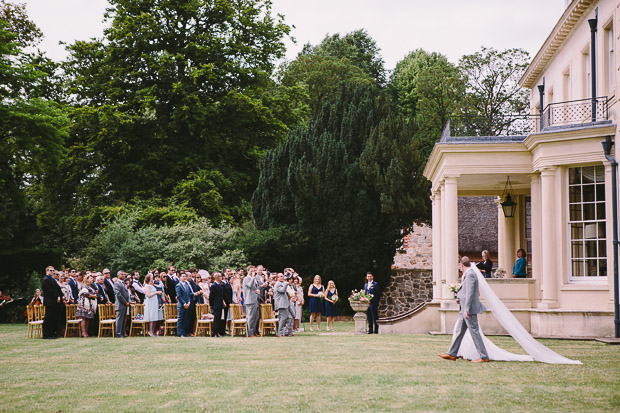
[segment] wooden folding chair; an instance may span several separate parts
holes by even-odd
[[[178,319],[178,315],[177,304],[164,304],[164,336],[168,335],[168,331],[176,333]]]
[[[243,335],[247,335],[247,319],[243,315],[243,310],[241,304],[231,304],[230,307],[232,323],[232,337],[238,334]]]
[[[42,317],[39,319],[37,318],[41,305],[34,306],[28,305],[27,308],[27,318],[28,324],[27,337],[32,338],[41,336],[42,332],[42,327],[43,321]]]
[[[112,338],[115,334],[115,323],[116,315],[114,307],[114,304],[103,304],[98,306],[99,312],[99,330],[98,337],[102,337],[102,334],[106,331],[110,331]]]
[[[81,330],[80,328],[80,324],[82,320],[76,317],[77,304],[68,304],[65,306],[66,310],[66,320],[65,333],[65,337],[72,337],[72,332],[76,332],[76,337],[80,337]]]
[[[275,335],[277,331],[277,323],[278,319],[275,316],[273,312],[273,306],[270,304],[261,304],[260,306],[261,318],[259,327],[261,335],[264,336],[272,331]]]
[[[140,329],[143,336],[146,336],[147,328],[147,322],[144,318],[144,304],[139,304],[131,304],[130,311],[130,320],[131,324],[130,329],[129,336],[133,336],[134,330],[137,334],[137,330]],[[140,319],[135,318],[139,315],[143,317]]]
[[[212,332],[213,322],[213,318],[202,318],[210,313],[210,308],[209,304],[196,304],[196,315],[197,317],[195,333],[196,336],[203,333],[207,336],[211,336]]]

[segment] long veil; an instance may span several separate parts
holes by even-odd
[[[487,306],[492,310],[494,315],[499,322],[512,337],[534,360],[545,363],[554,364],[583,364],[579,361],[569,359],[555,352],[534,339],[514,316],[497,296],[486,281],[477,267],[472,264],[470,268],[473,268],[477,276],[479,283],[479,290],[486,300]]]

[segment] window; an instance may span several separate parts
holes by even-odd
[[[571,82],[570,75],[570,68],[567,68],[563,73],[563,101],[567,101],[571,100],[570,91]]]
[[[584,80],[583,89],[583,99],[591,97],[591,65],[590,54],[589,49],[585,49],[582,53],[582,60],[583,82]]]
[[[615,72],[614,65],[615,67],[614,46],[613,23],[610,22],[605,28],[604,31],[605,51],[604,49],[605,57],[605,80],[607,84],[607,90],[610,95],[612,95],[615,89],[615,78],[614,76]]]
[[[570,270],[572,280],[591,280],[607,276],[606,240],[605,203],[605,172],[603,165],[597,166],[569,168],[569,206]]]

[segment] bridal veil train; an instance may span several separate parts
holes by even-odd
[[[472,265],[471,267],[475,272],[479,282],[479,287],[481,295],[486,299],[488,309],[492,310],[495,317],[504,328],[521,346],[529,355],[520,355],[508,352],[500,348],[493,343],[481,333],[486,349],[491,360],[512,361],[537,361],[552,364],[583,364],[577,360],[572,360],[562,356],[535,340],[519,322],[516,318],[506,307],[492,290],[476,266]],[[474,360],[480,357],[474,345],[468,330],[463,339],[458,355],[466,359]]]

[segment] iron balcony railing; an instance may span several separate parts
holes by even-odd
[[[592,99],[585,99],[547,104],[542,114],[498,114],[486,117],[477,115],[465,114],[450,117],[441,138],[449,136],[455,137],[476,136],[505,136],[526,135],[543,131],[550,128],[591,123],[609,119],[609,99],[605,96]]]

